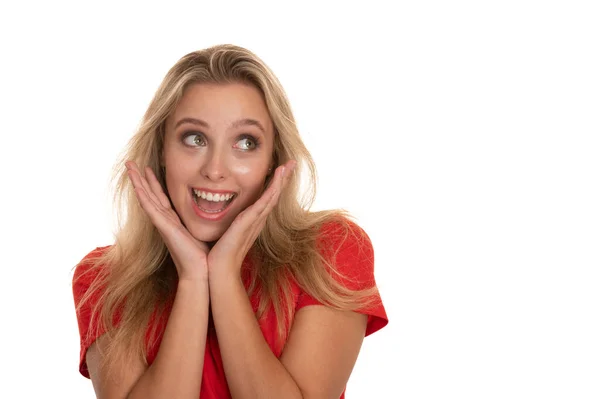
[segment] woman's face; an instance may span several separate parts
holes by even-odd
[[[162,158],[168,194],[183,223],[194,237],[200,241],[211,242],[218,240],[231,224],[238,214],[256,201],[260,197],[270,167],[276,168],[272,163],[274,135],[273,124],[260,91],[251,85],[235,84],[194,84],[187,89],[172,115],[167,119]]]

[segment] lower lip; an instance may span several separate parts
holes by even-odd
[[[227,205],[225,209],[219,212],[215,213],[208,213],[199,208],[196,202],[192,196],[191,202],[192,200],[192,205],[193,209],[197,216],[203,219],[210,221],[218,221],[225,217],[231,207],[232,204],[235,199]]]

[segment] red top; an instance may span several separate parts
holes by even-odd
[[[357,289],[375,286],[374,273],[374,258],[372,245],[369,239],[359,239],[349,233],[335,259],[337,270],[348,279],[341,280],[336,276],[335,278],[349,288]],[[231,398],[228,387],[213,322],[209,319],[208,331],[201,388],[200,399],[216,399]],[[95,277],[92,273],[82,274],[89,266],[89,260],[103,253],[108,247],[99,247],[90,253],[77,265],[73,280],[73,291],[75,303],[79,302]],[[89,379],[85,356],[88,349],[98,336],[86,339],[91,317],[91,305],[89,301],[77,314],[80,336],[80,373]],[[259,322],[264,337],[275,356],[280,357],[285,342],[278,345],[276,337],[277,333],[277,325],[274,311],[271,307]],[[366,310],[357,311],[368,316],[366,336],[384,327],[389,322],[380,297],[378,295],[375,305]],[[307,305],[320,305],[322,304],[307,294],[292,279],[291,284],[296,311]],[[328,223],[323,226],[320,239],[331,244],[333,248],[339,248],[341,225],[334,223]],[[159,338],[147,354],[148,364],[152,364],[157,354],[168,315],[158,321],[161,325]],[[259,297],[255,294],[250,297],[254,312],[258,309]],[[361,235],[365,233],[356,225],[352,223],[352,228]],[[249,264],[248,257],[244,262],[246,268]]]

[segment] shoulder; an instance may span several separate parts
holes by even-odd
[[[110,246],[96,248],[83,257],[75,267],[72,287],[76,313],[80,337],[80,363],[79,370],[82,375],[89,378],[89,373],[86,362],[86,354],[88,349],[92,344],[104,331],[101,327],[98,304],[99,306],[100,302],[101,293],[96,279],[101,275],[103,268],[103,258],[110,248]]]
[[[350,245],[357,246],[372,246],[368,235],[363,228],[353,221],[346,217],[338,216],[322,223],[319,228],[319,237],[318,239],[319,245],[329,248],[337,249],[341,246],[346,246]]]
[[[84,276],[90,270],[94,268],[98,265],[98,261],[103,258],[112,246],[108,245],[109,246],[98,247],[94,249],[84,256],[75,267],[74,277],[80,278]]]
[[[345,217],[337,217],[320,225],[317,247],[322,256],[339,270],[340,268],[352,274],[363,272],[369,274],[373,272],[374,262],[374,252],[372,243],[370,238],[363,228],[353,221]]]
[[[98,247],[91,251],[81,259],[75,267],[73,278],[73,288],[75,296],[82,295],[87,289],[96,279],[100,274],[103,267],[102,260],[103,258],[111,247],[110,245],[108,246]]]

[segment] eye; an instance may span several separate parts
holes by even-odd
[[[236,148],[238,148],[245,151],[253,150],[257,148],[258,146],[258,140],[254,137],[248,135],[240,138],[236,144]]]
[[[203,135],[195,133],[189,133],[184,136],[183,141],[185,145],[192,147],[204,146],[206,145],[206,141]]]

